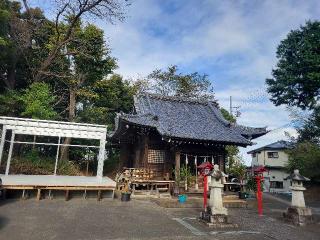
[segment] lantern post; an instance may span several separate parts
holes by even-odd
[[[300,171],[296,169],[291,175],[286,178],[291,180],[291,184],[290,188],[292,192],[292,195],[291,206],[287,208],[287,210],[283,215],[285,219],[294,224],[299,226],[303,226],[307,224],[313,223],[313,219],[312,212],[310,208],[306,207],[304,197],[303,191],[307,189],[303,186],[303,182],[311,180],[303,176],[298,172]]]
[[[208,210],[207,209],[207,200],[208,182],[208,178],[207,178],[213,168],[213,165],[209,162],[205,162],[196,167],[200,170],[200,175],[204,177],[203,181],[204,183],[203,199],[203,203],[204,211]]]
[[[261,183],[262,183],[264,179],[263,174],[263,172],[268,171],[265,168],[260,166],[261,167],[257,167],[254,171],[254,178],[256,182],[257,190],[256,195],[258,207],[258,212],[259,216],[262,216],[263,214],[263,201],[262,194]]]

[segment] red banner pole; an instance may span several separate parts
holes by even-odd
[[[204,199],[203,198],[204,203],[203,201],[204,206],[204,210],[206,211],[207,201],[207,177],[205,174],[204,179],[204,188],[203,197]]]
[[[262,200],[261,184],[261,178],[259,175],[257,178],[256,176],[257,186],[257,194],[258,208],[258,212],[259,216],[262,216],[263,211]]]

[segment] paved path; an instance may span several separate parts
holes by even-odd
[[[264,193],[264,197],[268,199],[282,203],[288,206],[292,205],[291,204],[291,202],[289,201],[276,196],[277,195],[266,193]],[[311,211],[316,214],[320,214],[320,207],[309,207],[313,210]]]
[[[225,229],[212,229],[198,221],[199,209],[166,209],[148,201],[135,200],[130,202],[124,203],[117,200],[109,200],[105,199],[98,203],[95,199],[72,199],[67,202],[60,199],[35,201],[35,199],[23,200],[8,200],[0,203],[0,239],[11,240],[21,239],[28,240],[48,239],[57,240],[93,240],[111,239],[115,240],[126,239],[139,239],[143,240],[164,239],[181,239],[210,240],[214,239],[223,240],[233,239],[242,240],[265,240],[276,239],[283,240],[287,239],[296,240],[306,239],[311,240],[319,240],[320,232],[319,225],[297,228],[282,221],[281,212],[271,211],[270,205],[276,207],[273,209],[281,209],[283,204],[271,199],[266,200],[265,204],[267,208],[263,217],[258,217],[253,201],[248,209],[229,209],[231,222],[239,224],[239,228]]]

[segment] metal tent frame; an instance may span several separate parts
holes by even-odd
[[[57,145],[57,150],[54,175],[56,175],[59,151],[60,147],[64,145],[70,146],[83,147],[99,148],[97,173],[97,177],[102,177],[103,175],[104,156],[107,130],[107,126],[101,125],[57,121],[39,120],[24,118],[6,117],[0,116],[0,122],[3,126],[0,144],[0,165],[1,163],[6,135],[8,130],[12,131],[9,150],[6,167],[5,175],[9,174],[10,165],[11,161],[13,146],[14,143],[32,144],[51,145]],[[16,133],[17,134],[39,136],[43,136],[58,137],[59,139],[58,144],[44,143],[22,142],[14,141]],[[101,141],[99,146],[76,145],[64,144],[60,144],[61,137],[79,138],[86,139],[93,139]]]

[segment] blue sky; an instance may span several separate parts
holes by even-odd
[[[284,107],[276,107],[269,101],[266,93],[265,79],[269,77],[272,69],[276,63],[276,47],[291,29],[296,29],[307,20],[319,20],[320,12],[320,4],[319,0],[297,1],[274,0],[262,1],[249,0],[245,1],[185,0],[133,0],[131,5],[127,10],[127,18],[125,22],[113,24],[101,21],[94,21],[98,26],[105,30],[106,39],[112,50],[112,55],[117,58],[119,67],[116,71],[126,77],[133,79],[146,75],[156,68],[164,68],[169,65],[177,64],[181,71],[187,73],[196,71],[208,74],[212,82],[217,99],[222,107],[228,108],[230,94],[233,98],[233,105],[239,106],[242,114],[238,119],[238,123],[253,126],[268,126],[269,130],[277,129],[264,136],[253,141],[258,144],[241,150],[246,163],[250,163],[250,157],[245,153],[249,150],[278,140],[285,139],[284,130],[294,135],[295,131],[290,124],[289,114]],[[47,13],[54,10],[49,7],[47,1],[46,6]],[[33,1],[37,3],[42,1]]]

